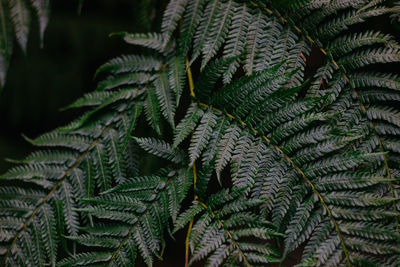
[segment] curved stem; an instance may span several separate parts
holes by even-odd
[[[283,23],[287,24],[297,31],[297,33],[306,38],[313,45],[321,51],[335,67],[339,71],[346,81],[348,83],[350,83],[350,79],[346,73],[340,68],[338,63],[332,56],[328,56],[327,50],[319,46],[309,34],[307,34],[297,26],[291,23],[285,18],[281,14],[277,13],[272,10],[268,8],[264,7],[262,9],[270,14],[275,16],[279,18]],[[388,179],[389,186],[392,198],[395,198],[395,194],[394,189],[392,182],[391,173],[384,147],[381,139],[372,120],[369,119],[367,115],[366,115],[369,122],[371,127],[373,130],[377,138],[378,144],[380,150],[383,154],[384,165],[385,169],[385,174]],[[358,93],[356,89],[352,86],[352,90],[358,101],[361,108],[365,114],[367,114],[367,109],[366,107],[360,98]],[[399,215],[395,215],[396,225],[396,231],[400,233],[399,222]],[[393,211],[397,214],[396,200],[393,203]],[[256,2],[250,1],[253,6],[260,8]]]
[[[194,222],[193,218],[192,218],[189,224],[187,233],[185,241],[185,267],[188,267],[189,259],[189,250],[190,238],[190,234],[193,226],[193,222]]]
[[[230,231],[226,228],[224,222],[219,219],[217,219],[218,224],[222,227],[230,239],[233,244],[236,248],[243,259],[244,262],[247,267],[249,267],[251,266],[246,257],[244,253],[241,249],[236,241],[233,237]],[[205,208],[214,218],[216,218],[216,214],[204,203],[200,201],[199,200],[199,204]]]
[[[296,165],[294,161],[285,153],[283,151],[280,147],[273,143],[269,138],[264,135],[262,135],[254,128],[250,126],[245,122],[241,120],[236,118],[231,114],[224,112],[221,110],[211,106],[211,109],[221,113],[232,119],[236,120],[243,126],[249,129],[269,144],[284,157],[295,170],[302,176],[305,181],[311,188],[314,194],[316,195],[327,212],[331,220],[338,235],[346,260],[348,266],[352,265],[351,264],[348,251],[344,241],[344,239],[338,224],[326,202],[322,195],[318,191],[315,186],[312,182],[301,169],[300,167]],[[198,104],[208,109],[210,106],[204,103],[199,102]]]

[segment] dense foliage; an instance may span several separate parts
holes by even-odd
[[[96,77],[104,77],[95,91],[84,96],[68,107],[88,109],[81,117],[67,125],[29,141],[40,148],[2,176],[0,191],[0,242],[1,266],[131,266],[139,255],[149,267],[156,258],[162,259],[167,236],[186,229],[186,263],[191,264],[198,261],[209,266],[267,266],[280,263],[286,267],[293,251],[300,251],[299,266],[400,266],[399,194],[400,186],[400,80],[396,72],[400,60],[399,45],[394,37],[371,27],[372,19],[398,20],[400,8],[397,4],[365,0],[311,0],[246,2],[235,0],[171,0],[166,8],[159,33],[115,33],[128,43],[149,48],[143,55],[125,55],[111,60],[98,69]],[[314,70],[307,64],[315,54],[324,60]],[[144,173],[141,167],[147,160],[155,164],[153,173]],[[164,160],[158,161],[142,156],[146,152]]]

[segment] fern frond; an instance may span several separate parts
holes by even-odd
[[[124,32],[120,32],[122,33],[115,33],[112,35],[117,35],[123,37],[124,41],[130,44],[142,46],[148,48],[153,49],[159,52],[163,52],[165,48],[164,41],[165,43],[164,38],[165,37],[160,34],[156,33],[144,33],[132,34]]]
[[[382,44],[387,45],[392,41],[392,37],[390,35],[386,35],[379,32],[369,31],[364,32],[352,34],[337,38],[337,39],[330,43],[329,47],[327,48],[330,53],[333,57],[337,57],[342,56],[360,47],[364,46],[368,46],[376,44]]]
[[[154,87],[148,87],[146,91],[147,91],[147,95],[146,100],[144,106],[145,110],[146,118],[150,126],[159,134],[161,134],[160,125],[160,108],[156,93]]]
[[[229,34],[226,39],[227,40],[223,50],[224,50],[224,57],[228,58],[240,56],[244,52],[245,46],[246,37],[249,23],[251,16],[249,12],[249,9],[245,3],[242,4],[237,5],[233,11],[232,20],[231,25],[229,30]],[[236,71],[239,66],[239,60],[235,59],[230,65],[226,73],[224,73],[224,83],[229,83],[232,78],[232,76]]]
[[[221,2],[217,0],[214,0],[207,3],[204,10],[198,26],[194,37],[193,46],[193,51],[192,60],[195,60],[201,53],[202,52],[207,35],[210,30],[212,26],[219,9],[220,9]]]
[[[161,72],[157,78],[154,84],[155,84],[155,89],[156,93],[160,106],[161,112],[164,117],[170,124],[173,129],[175,128],[175,124],[174,119],[176,107],[175,98],[169,83],[167,74],[165,72]]]
[[[184,88],[185,84],[186,74],[185,61],[183,56],[180,55],[175,57],[171,60],[169,74],[169,83],[172,90],[175,94],[176,98],[175,102],[177,107],[179,104],[180,98]]]
[[[40,31],[41,47],[43,47],[44,34],[49,20],[50,6],[50,1],[48,0],[30,0],[31,3],[37,16],[39,21]]]
[[[153,138],[135,138],[135,140],[139,145],[141,147],[148,152],[155,155],[173,162],[178,163],[182,162],[184,160],[185,154],[181,151],[178,149],[173,149],[171,145],[161,140],[157,140]]]
[[[161,27],[162,34],[164,35],[164,41],[163,46],[165,47],[170,39],[173,31],[174,31],[177,25],[179,20],[182,16],[183,12],[185,11],[185,7],[187,3],[187,0],[173,0],[171,1],[170,1],[164,12],[163,19]]]
[[[382,7],[378,7],[358,12],[356,10],[352,10],[343,14],[337,18],[320,26],[317,31],[318,36],[323,40],[329,39],[337,35],[344,30],[348,29],[349,26],[355,24],[363,22],[367,18],[381,15],[390,12],[390,8]]]
[[[42,152],[35,152],[22,161],[23,165],[16,167],[3,175],[1,199],[7,207],[0,214],[0,218],[6,226],[17,219],[21,224],[15,224],[10,228],[3,228],[5,238],[1,240],[0,249],[4,266],[20,265],[39,266],[49,265],[55,266],[62,256],[57,253],[61,250],[69,252],[76,249],[76,237],[84,225],[93,224],[92,215],[82,214],[86,204],[77,200],[93,197],[95,193],[107,190],[116,183],[121,183],[128,177],[135,176],[135,148],[127,138],[135,128],[135,123],[143,105],[142,101],[137,101],[146,91],[142,89],[133,93],[122,93],[118,91],[103,93],[92,93],[71,106],[92,106],[93,109],[68,126],[56,130],[29,141],[36,146],[41,146],[45,148]],[[7,181],[11,178],[19,183],[12,187]],[[25,187],[29,188],[34,185],[35,190],[24,190]],[[64,239],[66,235],[72,236],[71,240]],[[127,164],[126,159],[134,160]],[[118,215],[110,213],[109,217]],[[100,115],[94,118],[93,113]]]
[[[1,61],[0,66],[0,86],[3,87],[5,83],[7,71],[10,63],[10,59],[13,49],[13,43],[12,26],[10,18],[10,11],[8,7],[8,2],[2,2],[0,5],[0,14],[3,19],[1,22],[0,41],[0,46],[1,50],[0,57]]]
[[[193,135],[191,144],[189,149],[189,153],[190,159],[191,160],[190,165],[192,165],[196,159],[200,156],[200,154],[205,147],[206,147],[207,143],[211,136],[213,129],[213,128],[216,124],[216,116],[213,112],[212,110],[208,110],[203,116],[198,127],[196,129]]]
[[[187,54],[191,46],[192,39],[195,32],[196,28],[200,22],[201,17],[202,13],[202,9],[205,3],[205,0],[189,0],[185,11],[183,17],[182,27],[181,31],[181,35],[179,39],[179,46],[181,47],[183,56]]]
[[[77,237],[68,237],[83,245],[91,247],[101,247],[104,251],[104,257],[97,258],[97,253],[89,255],[85,253],[75,255],[61,261],[61,265],[65,265],[80,259],[83,265],[89,265],[94,261],[112,265],[117,264],[122,261],[128,263],[134,263],[137,249],[148,265],[152,265],[153,259],[153,255],[159,252],[163,242],[162,232],[168,225],[168,218],[174,216],[175,211],[179,210],[179,206],[185,196],[185,192],[191,184],[191,176],[187,176],[187,172],[183,170],[177,170],[177,172],[166,177],[160,177],[154,176],[133,178],[125,181],[118,186],[98,197],[84,200],[90,207],[81,210],[92,214],[100,219],[105,218],[113,220],[113,224],[109,225],[99,224],[84,229],[89,234],[84,234]],[[123,218],[131,218],[129,221]],[[135,253],[128,253],[130,251]],[[96,260],[92,259],[94,256]]]
[[[221,141],[218,146],[218,149],[216,161],[216,165],[215,169],[217,173],[218,177],[220,174],[223,169],[230,160],[232,156],[232,150],[233,150],[240,135],[241,131],[241,130],[238,126],[234,125],[233,125],[226,130],[223,136]]]
[[[235,57],[230,57],[226,58],[218,59],[207,64],[199,76],[194,89],[197,97],[201,99],[205,99],[209,100],[214,85],[222,75],[227,75],[230,67],[229,66],[235,62],[238,58],[238,56],[233,56]]]
[[[242,198],[237,193],[233,193],[234,197],[230,198],[226,198],[227,191],[225,190],[210,197],[209,201],[215,201],[217,202],[205,203],[196,200],[188,210],[181,214],[177,221],[176,228],[178,229],[197,214],[201,215],[194,225],[191,234],[192,257],[190,263],[207,258],[206,264],[210,266],[218,266],[226,261],[236,265],[242,262],[246,264],[269,263],[278,261],[277,255],[275,251],[271,250],[265,241],[279,235],[275,230],[270,228],[268,222],[259,217],[254,213],[248,210],[259,205],[261,201],[254,201]],[[258,240],[253,243],[248,243],[247,238],[255,238]],[[219,209],[220,204],[224,206]]]
[[[202,67],[204,67],[212,57],[216,54],[223,42],[226,37],[229,25],[231,21],[232,11],[234,8],[235,1],[228,0],[226,3],[222,3],[219,8],[218,12],[213,20],[211,27],[207,33],[205,37],[204,43],[202,49],[203,56]]]
[[[114,75],[122,73],[144,71],[155,71],[160,69],[162,65],[162,61],[156,57],[152,56],[132,55],[122,55],[121,57],[117,57],[109,61],[98,68],[95,74],[95,78],[101,73],[107,72]]]
[[[183,140],[187,138],[189,134],[193,131],[197,124],[198,120],[202,117],[203,113],[203,110],[199,108],[197,104],[192,104],[188,109],[187,114],[177,126],[175,130],[176,134],[175,133],[173,147],[177,147]]]
[[[235,0],[177,0],[169,3],[163,17],[161,33],[137,34],[120,34],[129,43],[154,49],[161,53],[156,56],[125,56],[114,59],[99,68],[98,73],[108,74],[99,85],[100,91],[87,95],[70,106],[93,108],[68,125],[29,141],[45,149],[29,156],[3,176],[0,192],[1,252],[6,266],[85,265],[131,266],[139,254],[147,265],[152,265],[155,257],[161,258],[165,244],[164,236],[173,222],[174,234],[188,224],[188,264],[203,260],[206,265],[223,266],[289,264],[288,259],[294,250],[301,253],[300,265],[331,266],[399,266],[399,209],[400,141],[399,78],[393,67],[399,60],[397,39],[370,28],[372,18],[384,18],[399,8],[388,7],[381,1],[355,0],[322,1],[312,0],[279,1],[269,0],[246,3]],[[164,166],[148,175],[137,156],[139,147],[166,160],[153,162]],[[140,122],[139,133],[134,132],[144,105],[146,119],[159,136],[156,140]],[[189,208],[181,211],[182,203],[187,203],[187,193],[194,200]],[[316,56],[323,58],[321,62],[315,61]],[[185,90],[189,82],[190,94]],[[168,123],[161,121],[160,114]]]
[[[30,17],[30,13],[29,8],[26,2],[22,0],[12,0],[10,1],[11,15],[11,19],[14,25],[15,35],[16,33],[16,39],[18,40],[19,44],[24,52],[26,53],[26,47],[28,39],[30,22],[31,18]]]

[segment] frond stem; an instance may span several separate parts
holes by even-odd
[[[185,241],[185,267],[188,267],[189,259],[189,251],[190,235],[193,226],[194,220],[193,218],[192,218],[189,224],[187,233]]]
[[[215,107],[211,107],[211,109],[225,115],[230,118],[236,120],[243,126],[249,129],[268,143],[276,150],[291,164],[293,168],[297,170],[300,175],[302,176],[305,181],[311,188],[315,195],[316,195],[327,212],[332,222],[340,240],[340,242],[344,252],[346,261],[348,266],[352,265],[351,264],[349,256],[349,253],[345,244],[344,239],[338,224],[332,213],[332,212],[326,203],[322,195],[318,191],[315,186],[312,182],[305,174],[300,167],[296,165],[292,159],[285,153],[284,153],[280,147],[273,143],[269,138],[264,135],[261,135],[258,130],[250,126],[245,122],[241,120],[236,118],[231,114],[225,112]],[[208,109],[210,106],[202,102],[198,102],[199,105],[204,107]]]
[[[188,57],[186,57],[185,60],[185,65],[186,65],[188,81],[189,85],[190,95],[193,97],[195,97],[194,88],[194,84],[191,70]]]
[[[219,224],[224,230],[232,242],[239,252],[244,262],[247,267],[251,267],[251,266],[246,257],[244,253],[241,249],[238,244],[233,237],[229,230],[226,228],[224,223],[220,219],[216,219]],[[204,203],[200,201],[199,200],[199,204],[205,208],[214,218],[216,218],[216,214]]]

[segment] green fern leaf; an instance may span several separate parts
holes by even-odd
[[[216,115],[211,111],[213,110],[208,110],[203,116],[200,121],[199,125],[196,129],[193,135],[191,144],[189,150],[190,160],[190,164],[191,166],[200,155],[203,149],[206,147],[207,143],[211,136],[213,128],[216,124]]]
[[[198,120],[202,117],[203,113],[203,110],[199,108],[197,104],[192,104],[189,108],[186,115],[182,120],[177,126],[175,130],[175,134],[174,138],[173,147],[177,147],[184,139],[186,139],[189,134],[193,131],[197,124]]]
[[[213,1],[208,2],[205,8],[199,23],[199,25],[196,31],[194,39],[193,50],[192,61],[194,61],[201,53],[202,52],[207,35],[211,28],[221,4],[221,2],[217,0],[213,0]]]
[[[171,60],[169,74],[169,83],[170,87],[175,94],[176,98],[175,102],[177,107],[179,104],[180,98],[184,88],[186,76],[186,70],[183,56],[176,56]]]
[[[205,3],[205,0],[189,0],[184,15],[183,19],[180,39],[179,44],[182,50],[182,55],[186,55],[190,48],[192,39],[196,29],[200,21],[202,13],[202,9]]]
[[[147,89],[147,94],[146,101],[144,105],[146,118],[150,125],[159,135],[161,134],[160,123],[160,108],[157,97],[154,87],[150,87],[148,88]]]
[[[160,69],[163,63],[156,57],[151,56],[133,55],[123,55],[123,56],[112,59],[98,68],[95,74],[95,78],[101,73],[106,72],[112,74],[117,74],[130,72],[145,71],[156,71]]]
[[[163,46],[165,47],[169,40],[170,40],[172,33],[175,29],[180,18],[181,18],[186,6],[187,2],[187,0],[171,0],[165,10],[161,27],[162,34],[164,35],[164,41]]]
[[[164,50],[164,38],[162,35],[155,33],[144,33],[132,34],[124,32],[120,32],[122,33],[114,33],[113,35],[123,36],[122,37],[125,41],[126,42],[130,44],[142,46],[148,48],[153,49],[159,52],[163,52]]]
[[[241,130],[238,126],[234,125],[234,126],[229,127],[224,134],[220,143],[219,144],[218,149],[215,169],[219,178],[218,179],[220,182],[220,174],[223,169],[230,160],[232,153],[233,150],[237,140],[240,136]]]
[[[202,65],[202,69],[206,65],[211,58],[215,55],[222,44],[227,34],[228,29],[231,19],[234,2],[229,0],[225,3],[221,4],[219,11],[213,21],[213,23],[209,31],[206,36],[206,40],[204,42],[202,50],[203,56]]]
[[[182,162],[184,159],[184,153],[178,149],[173,149],[171,145],[161,140],[159,140],[152,138],[134,138],[137,143],[145,150],[150,153],[173,162],[178,163]]]
[[[165,72],[161,72],[155,82],[155,87],[158,100],[160,104],[160,108],[164,117],[170,124],[173,129],[175,128],[175,124],[174,119],[176,107],[175,98],[173,97],[173,93],[171,87],[170,87],[167,75]]]

